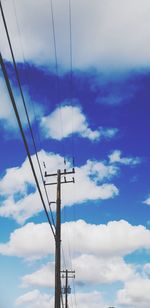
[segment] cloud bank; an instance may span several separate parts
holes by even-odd
[[[21,166],[18,166],[13,168],[7,169],[5,174],[0,181],[1,203],[0,212],[0,216],[5,217],[12,217],[19,223],[24,223],[29,218],[37,214],[43,210],[36,186],[30,168],[28,160],[26,159]],[[117,175],[118,169],[116,166],[110,165],[104,162],[88,160],[85,164],[80,167],[76,167],[76,175],[75,173],[76,184],[70,184],[68,195],[68,185],[64,185],[62,192],[62,207],[67,206],[71,206],[74,204],[84,203],[91,200],[105,200],[111,198],[113,198],[119,194],[118,188],[112,183],[110,183],[113,177]],[[57,154],[51,153],[47,153],[44,151],[38,152],[39,159],[42,163],[43,175],[45,171],[43,166],[43,162],[49,167],[48,172],[54,173],[58,169],[64,169],[64,158]],[[33,163],[37,171],[37,175],[40,180],[41,189],[44,197],[45,195],[45,194],[36,159],[34,155],[32,157]],[[56,199],[56,187],[47,186],[49,195],[52,201]],[[70,168],[70,164],[68,161],[65,168]],[[47,202],[45,197],[45,203]]]
[[[126,221],[123,220],[119,221],[111,221],[106,225],[95,225],[89,224],[82,220],[75,222],[67,222],[62,225],[63,248],[67,250],[67,231],[69,227],[69,236],[71,245],[71,249],[76,257],[80,254],[94,254],[95,256],[104,258],[111,257],[121,257],[140,249],[150,249],[150,231],[143,226],[133,226]],[[0,254],[9,255],[30,259],[39,259],[50,254],[54,254],[53,239],[48,223],[37,224],[29,223],[24,226],[15,230],[15,231],[11,233],[9,241],[0,245]],[[31,239],[31,234],[33,235]]]
[[[150,66],[150,45],[149,41],[150,31],[150,23],[149,16],[150,4],[148,0],[127,0],[123,2],[119,0],[114,0],[110,1],[106,0],[95,0],[91,2],[77,0],[72,2],[72,37],[73,65],[77,68],[83,68],[92,66],[102,69],[111,69],[144,68]],[[4,2],[3,4],[15,54],[18,61],[23,61],[22,48],[23,48],[26,59],[31,62],[37,65],[49,65],[54,63],[54,45],[52,29],[52,18],[50,10],[50,5],[48,0],[44,0],[34,1],[24,0],[16,3],[17,18],[21,35],[21,42],[16,23],[14,8],[11,3]],[[70,67],[69,48],[69,14],[67,1],[62,5],[56,0],[53,4],[56,42],[58,63],[65,68]],[[1,20],[1,45],[2,53],[6,59],[11,59],[3,29]],[[32,12],[36,12],[34,18]]]

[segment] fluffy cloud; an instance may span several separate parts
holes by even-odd
[[[73,268],[75,268],[76,276],[76,282],[88,284],[92,283],[94,284],[107,283],[111,283],[117,281],[125,281],[134,276],[134,271],[132,266],[131,265],[127,265],[123,259],[119,257],[105,258],[101,257],[97,257],[93,255],[87,254],[89,255],[82,254],[82,255],[72,260]]]
[[[118,163],[126,165],[133,165],[133,166],[140,163],[141,161],[142,160],[138,157],[121,157],[122,152],[120,150],[116,150],[112,152],[109,156],[110,163]]]
[[[132,308],[139,307],[147,308],[149,307],[150,299],[150,292],[149,294],[150,286],[150,279],[142,278],[139,278],[126,282],[124,288],[118,292],[117,299],[117,304],[122,307],[127,307]]]
[[[7,169],[5,174],[0,181],[0,191],[3,198],[1,202],[0,212],[0,216],[7,217],[12,217],[20,223],[24,223],[25,220],[42,211],[42,206],[34,181],[27,158],[22,165],[14,168]],[[70,206],[76,203],[82,203],[89,200],[103,200],[115,197],[119,192],[116,186],[109,181],[116,175],[118,171],[117,167],[109,165],[103,162],[88,160],[85,165],[76,168],[76,185],[70,184],[69,193],[68,195],[68,185],[64,185],[62,191],[62,206]],[[64,168],[64,159],[59,155],[52,153],[47,153],[43,151],[38,153],[40,161],[45,163],[48,168],[48,173],[54,172],[58,169]],[[47,189],[52,201],[54,201],[56,197],[56,187],[52,186],[47,186]],[[35,155],[31,157],[37,171],[38,178],[40,179],[39,171]],[[41,189],[43,193],[43,196],[45,196],[41,179],[40,181]],[[68,161],[65,168],[70,168],[70,164]],[[42,163],[43,175],[45,170]]]
[[[148,0],[127,0],[123,2],[119,0],[108,1],[104,0],[100,1],[96,0],[89,2],[77,0],[72,2],[72,37],[73,63],[75,67],[81,68],[94,65],[103,69],[110,67],[119,69],[122,68],[145,67],[150,65],[150,45],[149,41],[150,31],[150,21],[147,13],[150,8],[150,4]],[[17,3],[16,8],[21,35],[22,46],[27,60],[37,64],[47,64],[54,62],[54,48],[50,10],[50,5],[48,0],[44,0],[34,1],[24,0]],[[65,67],[70,66],[69,55],[69,20],[68,3],[66,0],[63,6],[57,0],[53,3],[54,9],[54,16],[56,41],[58,62]],[[17,28],[13,5],[4,1],[3,5],[5,10],[9,30],[16,57],[18,61],[22,61],[22,56],[20,44],[20,37]],[[10,58],[1,20],[1,49],[6,59]],[[35,17],[33,20],[33,12],[37,12]]]
[[[149,197],[144,201],[142,202],[145,204],[150,205],[150,197]]]
[[[121,158],[121,151],[114,151],[109,157],[110,163],[93,160],[88,160],[84,166],[74,168],[76,171],[75,176],[76,184],[70,184],[69,190],[70,192],[68,195],[68,185],[64,185],[62,191],[62,206],[70,206],[92,200],[103,200],[113,198],[119,194],[118,188],[111,182],[112,178],[118,174],[119,166],[115,163],[134,165],[140,162],[139,158],[125,157]],[[43,209],[30,168],[28,160],[27,159],[19,166],[7,169],[4,176],[0,179],[0,187],[1,199],[0,216],[5,217],[11,217],[21,224],[25,222],[29,218],[40,213]],[[45,171],[43,164],[44,161],[50,173],[56,172],[57,169],[64,169],[64,159],[59,155],[52,153],[47,153],[41,150],[38,154],[40,162],[42,162],[43,175]],[[42,183],[35,155],[33,155],[32,160],[36,169],[44,199],[46,201],[43,184]],[[48,195],[51,196],[51,201],[54,201],[56,197],[56,187],[52,186],[47,186]],[[71,166],[68,161],[66,167],[68,171]],[[46,178],[46,182],[50,181]],[[54,206],[52,210],[56,210]]]
[[[53,111],[50,115],[46,116],[41,119],[41,127],[44,132],[44,136],[59,140],[68,137],[73,134],[75,133],[84,138],[87,138],[93,141],[94,140],[98,140],[102,137],[108,138],[112,138],[116,133],[118,129],[107,129],[101,128],[97,130],[92,130],[90,129],[86,118],[79,107],[77,106],[73,106],[65,105]],[[57,124],[60,123],[60,125]]]
[[[121,257],[139,249],[150,249],[150,231],[143,226],[133,226],[126,221],[123,220],[119,221],[112,221],[105,225],[100,225],[88,224],[82,220],[75,222],[67,222],[62,225],[62,231],[63,247],[66,252],[68,249],[68,235],[69,233],[70,248],[74,257],[76,257],[81,254],[89,254],[94,255],[100,258]],[[26,225],[17,229],[11,233],[9,241],[3,244],[0,244],[0,253],[6,255],[11,255],[31,259],[37,259],[54,253],[53,240],[54,242],[48,223],[39,224],[29,223]]]
[[[16,304],[17,306],[24,305],[28,305],[28,308],[42,308],[40,307],[47,308],[53,308],[54,306],[54,299],[50,296],[47,294],[43,294],[38,291],[36,289],[32,291],[25,294],[21,296],[16,300]],[[75,299],[70,296],[68,298],[68,303],[71,307],[72,304],[77,305],[82,308],[103,308],[106,304],[105,302],[105,305],[102,299],[101,293],[96,291],[92,291],[94,292],[82,293],[76,293],[76,302],[75,304]]]
[[[52,235],[52,233],[49,227],[48,223],[44,223],[40,224],[29,223],[21,228],[16,229],[13,233],[11,233],[9,242],[6,244],[1,244],[0,247],[0,253],[4,255],[8,255],[21,257],[32,260],[33,259],[38,259],[42,258],[50,253],[54,253],[54,241]]]
[[[15,116],[11,105],[9,96],[7,91],[6,86],[1,76],[0,78],[0,87],[1,99],[3,106],[3,108],[0,108],[0,120],[7,124],[9,123],[11,127],[14,126],[14,128],[16,123],[15,120]]]
[[[134,266],[127,265],[123,259],[119,257],[106,258],[94,256],[89,254],[85,255],[86,254],[81,254],[81,255],[72,259],[72,266],[75,270],[76,276],[76,283],[80,285],[86,284],[90,285],[91,284],[98,284],[111,283],[117,281],[125,281],[135,276]],[[54,263],[52,262],[42,266],[41,268],[34,272],[30,274],[26,275],[22,277],[22,287],[29,287],[33,286],[40,287],[54,287]]]
[[[144,266],[144,273],[148,275],[150,275],[150,263],[146,263]]]
[[[42,308],[40,307],[47,308],[53,308],[54,306],[54,301],[53,297],[48,295],[49,294],[44,294],[40,293],[40,291],[36,289],[21,296],[16,300],[16,306],[25,305],[27,305],[24,307],[33,308]]]
[[[0,86],[1,100],[4,108],[0,108],[0,123],[2,123],[5,130],[9,130],[9,133],[12,132],[15,138],[17,135],[16,133],[18,129],[18,126],[15,115],[9,96],[4,80],[0,75]],[[13,90],[16,101],[17,108],[21,118],[23,127],[24,126],[25,128],[27,124],[27,118],[26,120],[25,112],[21,98],[17,90],[13,86]],[[26,89],[24,92],[24,96],[27,108],[32,105],[31,104],[31,99]],[[36,102],[36,119],[38,113],[38,118],[43,115],[43,111],[41,106],[39,106]],[[32,123],[35,119],[35,115],[31,107],[30,110],[30,122]],[[34,103],[32,100],[32,104]]]
[[[77,284],[95,285],[112,283],[118,281],[125,282],[124,288],[118,292],[117,300],[120,305],[127,304],[128,292],[131,297],[133,292],[129,292],[129,283],[143,279],[145,286],[149,285],[146,278],[141,278],[136,272],[136,267],[127,263],[123,260],[123,256],[139,249],[150,249],[150,231],[143,226],[133,226],[125,221],[114,221],[110,222],[106,225],[95,225],[89,224],[80,220],[76,222],[70,222],[62,224],[62,242],[65,253],[68,248],[68,239],[70,242],[70,249],[72,256],[72,267],[76,272],[76,280]],[[4,255],[21,257],[27,260],[41,259],[51,254],[51,259],[53,259],[54,253],[54,241],[49,227],[47,223],[38,224],[30,223],[17,229],[12,233],[8,242],[4,244],[0,244],[0,253]],[[22,277],[22,287],[54,287],[54,262],[49,262],[48,264],[44,264],[41,268],[32,273],[26,275]],[[35,293],[29,292],[17,299],[17,305],[28,305],[28,307],[36,307],[36,303],[41,303],[40,299],[42,295],[36,291]],[[141,292],[140,299],[143,295],[143,304],[148,300],[144,297],[144,293]],[[149,270],[149,264],[143,268],[146,274]],[[90,299],[88,303],[93,303],[93,298]],[[49,296],[48,301],[50,302],[51,298]],[[81,299],[79,293],[79,303]],[[142,307],[148,307],[143,305]],[[68,260],[66,260],[68,265]]]
[[[69,229],[69,234],[72,250],[78,253],[88,254],[91,253],[101,257],[116,256],[122,256],[130,253],[138,249],[146,248],[150,248],[150,231],[143,226],[133,226],[126,221],[123,220],[119,221],[111,221],[106,225],[94,225],[88,224],[81,220],[76,222],[66,223],[65,222],[64,227],[68,225]],[[64,245],[65,248],[65,242]]]
[[[54,280],[54,263],[52,262],[45,265],[44,265],[39,269],[33,273],[31,274],[26,275],[22,277],[22,287],[34,286],[41,287],[49,287],[54,288],[55,281]]]

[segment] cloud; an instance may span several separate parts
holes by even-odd
[[[118,291],[117,298],[117,304],[121,307],[127,307],[131,308],[140,307],[147,308],[149,307],[150,299],[150,295],[149,291],[150,287],[150,279],[142,278],[136,278],[136,279],[126,282],[124,288]]]
[[[119,257],[110,257],[112,258],[106,257],[98,257],[93,255],[87,254],[88,255],[83,254],[78,257],[72,260],[73,268],[75,268],[76,276],[76,282],[80,284],[82,283],[85,284],[97,284],[112,283],[118,281],[125,281],[134,276],[134,270],[132,266],[131,265],[127,265],[123,259]]]
[[[17,201],[11,197],[2,202],[1,201],[0,214],[1,217],[12,218],[18,222],[20,224],[24,224],[25,221],[33,216],[39,215],[37,214],[42,211],[43,211],[43,207],[39,196],[39,194],[37,191],[33,193],[31,193],[28,195],[23,196],[20,200]],[[46,198],[44,198],[45,200],[46,203]]]
[[[11,104],[8,92],[4,81],[2,77],[0,77],[0,86],[1,100],[3,107],[4,108],[0,108],[0,123],[4,125],[4,128],[11,129],[12,129],[12,126],[15,129],[17,129],[17,125],[14,112],[12,107]]]
[[[54,253],[54,243],[51,231],[49,226],[48,223],[45,223],[39,224],[30,223],[20,228],[17,229],[11,233],[9,242],[6,244],[1,244],[0,247],[0,253],[4,255],[7,255],[20,257],[25,258],[29,260],[36,259],[40,259],[51,253]]]
[[[87,138],[92,141],[101,139],[103,137],[108,138],[112,138],[116,134],[118,130],[115,128],[108,129],[106,128],[100,128],[96,130],[92,130],[89,127],[87,120],[80,107],[78,106],[73,106],[65,105],[58,108],[56,109],[49,115],[41,118],[41,127],[44,133],[44,136],[58,140],[71,136],[72,134],[76,134],[80,136],[80,137]]]
[[[120,150],[116,150],[114,151],[109,155],[109,159],[110,163],[118,163],[126,165],[131,165],[133,166],[139,164],[141,161],[142,160],[138,157],[121,157],[122,152]]]
[[[47,307],[53,308],[54,306],[54,301],[53,297],[47,294],[41,294],[39,290],[35,289],[35,290],[29,292],[23,295],[18,298],[17,299],[15,304],[17,305],[15,306],[25,305],[29,308],[39,308],[43,307],[44,308],[49,308]]]
[[[4,79],[0,76],[0,86],[1,100],[4,108],[0,108],[0,123],[4,130],[9,132],[9,135],[11,132],[11,138],[12,136],[16,138],[18,136],[18,132],[19,130],[15,114],[12,106],[6,86]],[[35,102],[31,101],[31,99],[27,89],[24,89],[24,96],[27,108],[28,110],[30,105],[30,121],[32,124],[35,120],[35,116],[37,119],[37,113],[38,115],[38,119],[43,113],[43,107],[36,103],[36,116],[35,113],[31,107]],[[27,126],[27,121],[24,108],[23,103],[19,94],[18,90],[12,85],[14,95],[16,102],[16,103],[23,127],[26,128]]]
[[[48,295],[49,294],[43,294],[36,289],[32,291],[25,294],[21,296],[16,300],[16,304],[17,306],[24,305],[28,304],[28,308],[53,308],[54,306],[54,298]],[[81,308],[103,308],[105,305],[103,299],[102,301],[102,296],[100,292],[96,291],[92,291],[94,292],[82,293],[76,293],[76,302],[75,304],[75,299],[72,299],[72,296],[68,296],[68,303],[71,307],[72,304],[76,305],[76,304]]]
[[[144,201],[143,202],[144,204],[149,205],[150,205],[150,197],[149,197]]]
[[[0,181],[0,187],[1,199],[0,216],[5,217],[12,217],[19,223],[24,223],[29,218],[37,214],[43,210],[42,206],[34,181],[30,168],[28,160],[26,159],[21,166],[14,167],[6,170],[5,174]],[[76,184],[70,184],[69,193],[68,195],[68,185],[64,185],[62,191],[62,206],[71,206],[74,204],[83,203],[92,200],[103,200],[113,198],[118,195],[119,192],[117,187],[109,181],[118,174],[118,168],[114,166],[111,166],[103,162],[88,160],[85,165],[76,168],[76,175],[75,173]],[[38,154],[40,162],[42,162],[43,175],[45,171],[43,164],[44,161],[48,167],[48,173],[54,173],[58,169],[64,169],[64,159],[59,155],[52,153],[47,153],[41,150]],[[52,201],[54,201],[56,197],[56,187],[48,186],[47,190]],[[41,179],[35,155],[33,155],[32,160],[36,170],[38,178]],[[46,203],[46,200],[42,181],[40,180],[41,189]],[[66,168],[69,169],[71,163],[67,162]]]
[[[104,1],[96,0],[89,2],[77,0],[72,2],[72,37],[73,65],[77,68],[94,67],[104,69],[110,68],[115,69],[140,68],[149,67],[150,63],[150,45],[149,41],[150,31],[150,24],[148,12],[150,8],[150,4],[148,0],[126,0],[123,4],[121,0]],[[5,10],[9,30],[16,57],[18,61],[22,61],[22,54],[20,44],[21,40],[26,59],[32,63],[44,65],[45,64],[54,63],[54,46],[52,30],[52,23],[49,2],[46,0],[41,0],[36,3],[36,1],[23,0],[16,5],[18,21],[20,27],[21,39],[17,29],[15,16],[13,6],[4,1],[3,5]],[[58,62],[65,68],[70,66],[69,49],[69,21],[68,2],[65,1],[63,7],[58,0],[54,1],[54,13],[55,31]],[[1,46],[2,52],[6,59],[10,59],[8,48],[1,20]],[[33,18],[33,12],[37,11],[34,20]]]
[[[54,262],[49,263],[45,265],[44,265],[39,269],[33,273],[23,276],[21,280],[22,280],[22,282],[21,286],[24,287],[32,286],[43,287],[49,287],[54,288],[55,284],[54,266]]]
[[[81,254],[89,255],[90,254],[103,259],[104,258],[122,257],[139,249],[150,249],[150,231],[143,226],[133,226],[126,221],[123,220],[119,221],[111,221],[106,225],[99,225],[89,224],[82,220],[74,222],[67,222],[62,225],[62,231],[63,247],[66,252],[68,249],[68,235],[69,233],[70,247],[74,258]],[[38,259],[51,254],[53,255],[54,251],[53,243],[54,241],[48,223],[39,224],[29,223],[26,225],[17,229],[11,233],[9,241],[0,245],[0,253],[4,255],[16,256],[28,259]]]
[[[72,258],[72,268],[75,269],[76,277],[76,284],[83,285],[101,284],[108,283],[112,283],[118,281],[126,281],[130,279],[135,276],[134,267],[125,263],[122,257],[115,257],[109,258],[111,257],[104,258],[89,254],[81,254],[80,256]],[[52,262],[44,265],[36,271],[30,274],[26,275],[21,278],[22,282],[21,287],[47,287],[54,288],[54,263]]]
[[[150,263],[146,263],[144,266],[144,271],[148,273],[149,275],[150,273]]]
[[[143,226],[139,225],[140,226],[133,226],[124,220],[116,221],[111,221],[106,225],[100,225],[88,224],[81,220],[77,221],[78,222],[65,223],[64,227],[68,225],[69,230],[69,234],[72,251],[79,253],[87,254],[91,253],[100,257],[117,256],[124,256],[138,249],[149,249],[150,245],[150,231]],[[80,241],[78,240],[80,237]],[[65,248],[65,242],[64,245]]]

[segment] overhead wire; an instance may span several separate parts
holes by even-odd
[[[72,110],[72,150],[73,168],[74,166],[75,152],[75,148],[73,136],[74,120],[74,111],[73,106],[74,108],[73,101],[73,54],[72,37],[72,5],[71,1],[73,0],[68,0],[69,8],[69,32],[70,50],[70,95]],[[76,291],[74,278],[72,282],[73,288],[74,299],[75,307],[77,308],[77,304]],[[70,239],[69,240],[69,244],[68,242],[69,247],[69,251],[71,262],[71,267],[72,265],[72,258],[71,254]],[[75,207],[73,210],[74,218],[75,221],[76,219]],[[68,233],[69,235],[69,232]]]
[[[9,80],[8,76],[3,59],[1,53],[0,54],[0,62],[2,70],[6,84],[11,101],[13,107],[17,120],[22,137],[27,154],[32,171],[36,184],[41,200],[48,220],[48,222],[55,239],[55,234],[53,229],[52,224],[49,217],[44,200],[40,187],[38,180],[33,163],[31,157],[28,145],[26,139],[21,122],[19,114],[17,109],[16,104],[14,97]]]
[[[18,15],[17,13],[16,0],[12,0],[14,12],[15,17],[16,21],[17,28],[19,37],[20,45],[21,45],[21,49],[23,60],[24,65],[29,66],[27,61],[26,60],[25,54],[23,46],[22,35],[22,33],[19,21]],[[36,109],[34,105],[34,100],[31,100],[32,106],[34,117],[37,121],[37,119]],[[39,132],[39,131],[37,128],[36,134],[38,138],[38,143],[40,144],[41,142]],[[28,72],[27,70],[26,72],[28,85],[30,82]]]
[[[46,213],[47,218],[54,236],[55,238],[55,234],[48,214],[40,188],[34,167],[31,157],[27,142],[25,137],[20,119],[15,102],[15,101],[11,87],[9,81],[5,67],[4,63],[3,62],[2,56],[0,53],[0,59],[3,72],[9,93],[17,119],[22,136],[27,153],[31,167],[40,196]],[[3,20],[11,52],[14,66],[18,84],[23,103],[25,110],[32,139],[36,156],[39,168],[43,183],[44,183],[44,180],[42,170],[39,159],[38,155],[35,141],[31,125],[27,108],[23,93],[19,75],[14,55],[10,39],[4,14],[1,2],[0,0],[0,6]],[[58,68],[57,49],[56,44],[55,25],[54,20],[53,5],[52,0],[50,0],[51,4],[51,8],[53,31],[54,46],[55,56],[55,65],[57,81],[57,88],[58,86]],[[71,96],[72,98],[72,73],[73,75],[72,68],[72,39],[71,12],[71,1],[69,0],[69,14],[70,36],[70,72]],[[45,189],[46,196],[48,201],[49,202],[47,190]],[[24,51],[23,53],[24,62],[25,62]],[[55,227],[54,220],[52,217],[53,224]],[[62,135],[63,133],[63,124],[62,126]],[[17,23],[18,28],[19,30],[19,26],[17,21]],[[70,255],[71,257],[71,253],[69,251]],[[16,20],[17,20],[17,16],[16,15]],[[73,132],[73,128],[72,126],[72,130]],[[53,217],[52,215],[50,216]]]
[[[25,56],[23,46],[21,37],[21,33],[19,24],[18,20],[16,7],[15,0],[11,0],[13,1],[14,10],[16,21],[18,32],[21,44],[21,49],[22,51],[24,64],[28,64],[27,63],[25,59]],[[44,179],[42,171],[42,169],[39,157],[37,150],[36,144],[35,141],[33,134],[32,128],[29,120],[29,125],[33,142],[34,148],[40,171],[41,177],[42,177],[43,185],[44,183]],[[55,226],[55,224],[52,210],[51,205],[51,203],[49,199],[48,193],[45,184],[44,187],[44,188],[46,196],[49,206],[51,218],[54,226]],[[34,102],[32,102],[33,109],[34,115],[35,119],[36,118],[36,114],[34,104]],[[40,136],[37,129],[37,134],[39,142],[40,144]],[[26,109],[27,111],[27,107],[26,105]],[[25,99],[24,100],[25,102]]]
[[[77,301],[76,292],[75,281],[73,279],[73,289],[75,301],[75,307],[77,308]]]
[[[60,119],[62,134],[62,140],[64,137],[63,122],[62,115],[60,99],[60,85],[59,76],[58,61],[57,46],[56,41],[56,37],[55,22],[54,11],[53,4],[53,0],[49,0],[50,6],[50,10],[52,25],[53,40],[54,50],[55,66],[56,81],[56,85],[57,89],[56,88],[57,94],[58,106],[60,115]],[[63,149],[64,163],[65,165],[65,149],[63,144]]]
[[[3,21],[6,33],[9,46],[11,53],[12,58],[14,67],[17,80],[21,96],[26,115],[29,128],[33,144],[37,161],[40,173],[42,180],[43,185],[48,203],[50,207],[50,204],[48,194],[46,188],[44,184],[44,179],[40,162],[39,158],[35,141],[31,125],[27,108],[26,104],[25,99],[22,88],[18,71],[14,54],[10,38],[8,29],[4,12],[1,1],[0,2],[0,8]],[[51,207],[50,208],[50,212],[53,225],[53,227],[51,223],[52,229],[55,228],[55,224]],[[54,236],[54,232],[53,230],[53,234]],[[48,215],[48,211],[47,214],[45,215]],[[46,209],[46,204],[45,207]],[[47,212],[47,209],[46,210]]]
[[[72,110],[72,136],[73,134],[73,104],[72,100],[73,92],[73,67],[72,48],[72,17],[71,0],[69,0],[69,41],[70,59],[70,95]],[[58,63],[57,46],[56,39],[55,22],[53,5],[53,1],[52,0],[48,0],[50,1],[51,14],[52,22],[53,40],[54,46],[55,64],[55,69],[57,81],[58,101],[59,99],[60,90],[59,75]],[[72,260],[71,253],[70,242],[68,242],[68,248],[70,260],[71,267],[72,269]],[[63,124],[61,112],[61,107],[59,104],[60,112],[60,119],[62,127],[62,137],[64,137],[63,130]],[[62,252],[63,262],[66,267],[66,265],[65,256],[63,246],[62,247]],[[74,166],[74,151],[73,136],[72,139],[72,145],[73,163],[73,168]],[[74,289],[75,302],[76,308],[77,306],[75,292],[75,286]]]
[[[74,117],[73,106],[73,64],[72,47],[72,13],[71,0],[68,0],[69,10],[69,43],[70,59],[70,96],[72,111],[72,148],[73,168],[74,166],[74,148],[73,133],[74,123],[74,119],[73,115]]]

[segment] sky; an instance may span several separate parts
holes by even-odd
[[[75,270],[75,279],[69,279],[72,292],[69,296],[69,307],[91,308],[108,308],[109,306],[117,308],[149,308],[150,296],[150,150],[149,140],[150,124],[149,118],[150,110],[150,0],[69,0],[21,0],[2,0],[2,4],[13,49],[22,88],[43,174],[56,173],[58,169],[70,171],[75,166],[75,182],[67,185],[62,184],[61,209],[62,227],[62,269]],[[0,308],[54,308],[54,263],[55,251],[54,238],[48,223],[33,176],[6,86],[2,70],[0,70],[0,250]],[[46,206],[49,209],[21,96],[1,15],[0,16],[0,50],[3,57],[28,145]],[[56,201],[56,186],[46,186],[50,202]],[[56,204],[52,202],[52,210],[55,221]],[[72,175],[68,175],[66,180],[72,180]],[[46,183],[52,180],[45,178]]]

